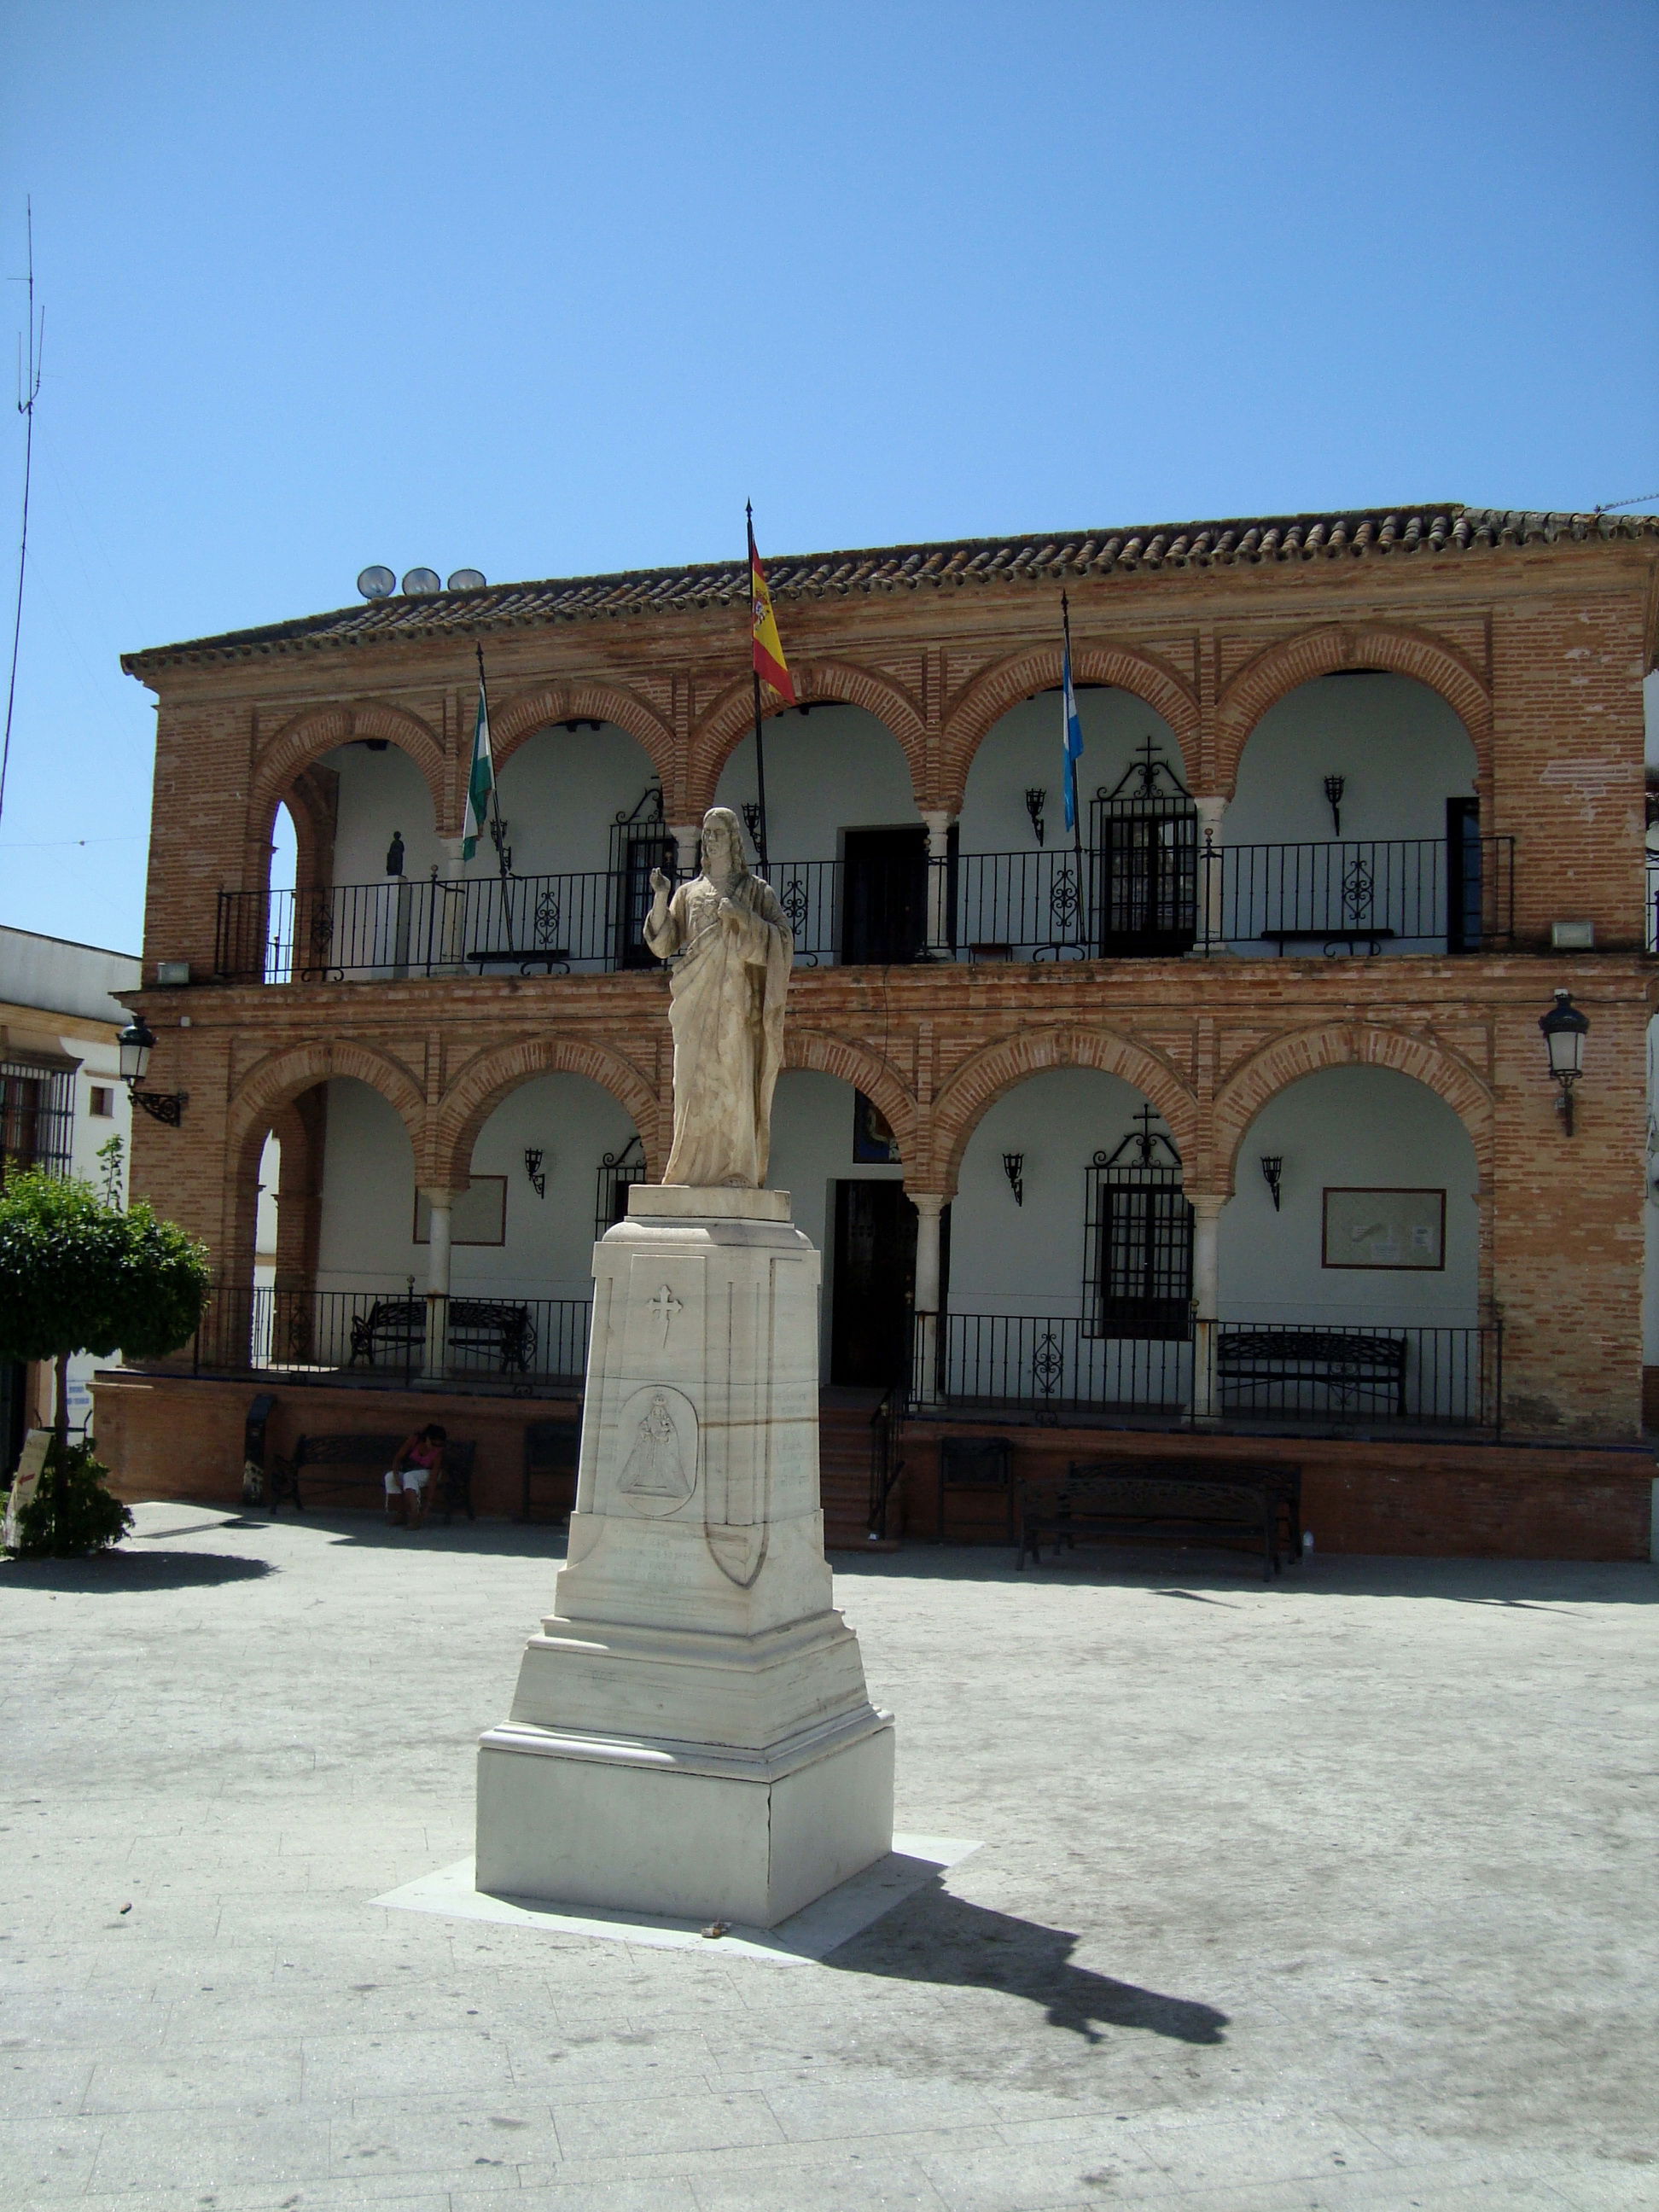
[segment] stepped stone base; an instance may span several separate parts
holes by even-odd
[[[640,1188],[630,1193],[630,1214],[595,1248],[596,1292],[577,1498],[554,1613],[526,1647],[511,1716],[480,1742],[477,1880],[480,1889],[563,1903],[773,1926],[891,1849],[893,1722],[869,1703],[855,1638],[832,1607],[818,1503],[817,1253],[790,1222],[787,1194]]]

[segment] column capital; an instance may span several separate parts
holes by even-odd
[[[1195,1192],[1183,1188],[1183,1194],[1196,1217],[1200,1220],[1215,1221],[1231,1200],[1231,1193]]]
[[[921,1215],[937,1218],[951,1200],[952,1194],[937,1191],[912,1189],[908,1183],[903,1186],[906,1195]]]

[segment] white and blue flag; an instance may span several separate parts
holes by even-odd
[[[1078,818],[1076,781],[1077,765],[1085,750],[1073,678],[1068,618],[1066,623],[1062,684],[1064,770],[1063,794],[1066,830],[1070,833],[1075,830]]]

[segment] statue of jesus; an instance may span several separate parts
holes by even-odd
[[[642,930],[647,946],[661,958],[672,960],[670,1020],[673,1038],[674,1139],[664,1183],[705,1187],[763,1188],[769,1160],[771,1103],[781,1060],[784,1005],[793,961],[793,935],[771,888],[745,867],[738,819],[730,809],[715,807],[702,820],[701,875],[674,890],[660,871],[652,872],[653,902]]]

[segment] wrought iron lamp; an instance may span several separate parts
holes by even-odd
[[[1589,1018],[1573,1005],[1570,992],[1563,988],[1556,988],[1553,1006],[1539,1019],[1539,1026],[1546,1042],[1549,1075],[1560,1089],[1556,1109],[1562,1117],[1565,1133],[1571,1137],[1574,1130],[1572,1091],[1582,1073],[1584,1037],[1589,1026]]]
[[[757,801],[749,801],[743,804],[741,810],[743,818],[751,842],[757,853],[759,849],[758,836],[761,819],[761,810]]]
[[[546,1175],[543,1168],[544,1152],[542,1148],[526,1147],[524,1154],[525,1167],[527,1177],[539,1199],[545,1199]]]
[[[1046,787],[1032,787],[1026,789],[1024,794],[1024,803],[1037,843],[1042,848],[1045,842],[1045,819],[1044,811],[1048,794]]]
[[[1023,1206],[1024,1184],[1023,1176],[1024,1152],[1010,1152],[1003,1154],[1003,1164],[1006,1175],[1017,1205]]]
[[[146,1074],[156,1039],[141,1015],[118,1033],[118,1041],[121,1075],[128,1086],[131,1101],[157,1121],[175,1127],[179,1125],[187,1092],[160,1093],[137,1089]]]
[[[1261,1157],[1261,1171],[1270,1190],[1275,1212],[1280,1211],[1281,1182],[1283,1161],[1282,1156],[1265,1155]]]
[[[1340,838],[1340,806],[1346,787],[1346,778],[1340,775],[1327,775],[1323,783],[1324,793],[1332,812],[1334,836]]]

